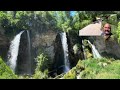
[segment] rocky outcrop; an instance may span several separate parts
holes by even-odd
[[[23,74],[21,75],[26,74],[31,74],[32,72],[32,63],[33,65],[32,61],[31,57],[30,59],[31,55],[29,55],[31,52],[30,50],[30,53],[29,52],[29,47],[28,42],[27,31],[24,31],[21,35],[20,43],[19,48],[18,57],[17,58],[17,62],[16,73],[19,74]]]
[[[43,54],[47,55],[48,61],[49,59],[52,64],[55,54],[54,49],[54,45],[57,33],[57,30],[53,31],[55,30],[51,30],[45,29],[41,30],[41,26],[40,28],[36,27],[34,31],[33,27],[31,30],[31,57],[34,62],[33,61],[34,65],[33,67],[35,70],[36,66],[36,63],[35,58],[42,53],[45,53]]]
[[[1,25],[0,23],[0,35],[4,35],[5,31]]]
[[[72,32],[72,31],[67,34],[68,42],[69,55],[69,59],[70,61],[71,67],[74,67],[77,63],[79,59],[82,60],[84,59],[82,45],[82,38],[77,35],[74,31]],[[75,52],[74,47],[75,47],[77,46],[77,50]]]
[[[55,55],[54,58],[53,64],[52,71],[56,71],[54,72],[51,73],[57,73],[58,75],[62,73],[63,73],[64,67],[64,54],[61,40],[60,34],[57,34],[55,41],[54,48]]]
[[[32,38],[32,48],[38,50],[34,52],[36,52],[36,54],[37,54],[41,52],[43,49],[44,53],[46,53],[52,60],[54,56],[54,51],[53,53],[54,47],[54,42],[56,37],[56,33],[54,31],[50,30],[49,31],[44,33],[45,32],[41,33],[36,33]]]
[[[92,37],[92,36],[87,39],[91,40],[92,44],[93,43],[100,54],[101,56],[111,58],[120,59],[120,45],[117,41],[117,39],[110,38],[109,40],[105,41],[103,37],[100,36],[96,37]]]
[[[4,33],[4,31],[2,27],[0,25],[0,55],[3,59],[4,61],[8,61],[6,60],[7,58],[7,53],[9,49],[10,44],[9,40]]]

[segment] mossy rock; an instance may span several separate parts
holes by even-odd
[[[91,68],[86,68],[85,70],[80,73],[80,77],[83,79],[93,79],[95,76],[95,72],[93,72]]]
[[[80,60],[79,60],[76,66],[76,69],[83,70],[84,70],[84,65],[82,61]]]
[[[81,45],[80,44],[76,44],[73,46],[74,54],[78,54],[77,53],[81,47]]]
[[[75,67],[72,69],[62,77],[65,79],[77,79],[76,74],[76,67]]]

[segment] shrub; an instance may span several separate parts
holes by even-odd
[[[10,69],[11,68],[7,66],[2,59],[1,57],[0,59],[0,79],[17,79],[18,78],[17,75],[13,74],[15,73]]]
[[[37,65],[35,70],[35,74],[33,76],[34,79],[47,79],[48,77],[48,72],[49,64],[49,60],[47,59],[47,55],[46,57],[43,53],[41,54],[38,56],[36,56],[38,57],[34,59],[37,61]]]

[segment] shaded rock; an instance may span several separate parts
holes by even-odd
[[[71,31],[71,33],[70,31],[67,35],[68,40],[68,44],[69,58],[71,66],[72,67],[74,67],[77,63],[80,58],[81,60],[84,59],[83,51],[82,46],[82,38],[77,35],[76,33]],[[76,52],[75,54],[74,47],[76,44],[79,44],[79,47],[77,51]]]
[[[120,59],[120,44],[118,43],[116,37],[115,39],[111,38],[108,40],[106,41],[102,38],[104,37],[99,36],[97,37],[92,37],[92,36],[88,38],[95,46],[98,51],[99,52],[101,56],[106,57],[117,59]]]
[[[2,60],[7,61],[7,53],[9,49],[10,43],[9,44],[9,39],[4,35],[0,34],[0,56],[4,59]]]
[[[60,34],[57,34],[55,41],[54,48],[55,55],[54,58],[52,70],[55,71],[50,74],[52,74],[57,73],[58,75],[62,73],[63,73],[64,65],[64,54],[61,40]]]
[[[34,62],[33,61],[33,66],[34,70],[36,67],[36,63],[35,58],[41,53],[45,53],[43,54],[47,55],[48,59],[51,63],[50,63],[50,68],[51,66],[51,64],[53,61],[55,55],[54,48],[55,39],[57,34],[57,31],[51,30],[38,30],[38,27],[37,30],[33,31],[35,30],[31,30],[31,57]]]
[[[16,72],[18,74],[23,74],[21,75],[26,74],[31,74],[32,72],[32,62],[30,58],[29,51],[28,39],[27,35],[27,31],[24,31],[21,36],[20,42],[19,51],[17,59],[17,63]]]

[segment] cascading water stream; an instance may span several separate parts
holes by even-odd
[[[17,34],[11,42],[10,47],[8,53],[8,62],[7,62],[11,69],[15,72],[16,64],[18,54],[20,41],[21,35],[24,31],[22,31],[18,34]]]
[[[99,53],[98,51],[92,43],[91,45],[91,43],[88,39],[88,43],[92,46],[92,51],[94,59],[95,58],[101,58],[102,57]]]
[[[60,34],[61,38],[62,45],[64,54],[64,66],[65,64],[64,69],[64,73],[70,70],[70,65],[68,57],[68,49],[67,40],[66,33],[64,32]]]

